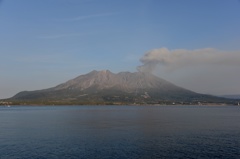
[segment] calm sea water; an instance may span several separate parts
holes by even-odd
[[[5,107],[0,107],[0,159],[27,159],[31,158],[42,159],[73,159],[86,158],[115,159],[130,158],[134,159],[169,158],[218,158],[229,159],[240,158],[240,107],[234,106],[219,107],[195,106],[41,106],[35,107],[25,106],[14,106],[9,108]]]

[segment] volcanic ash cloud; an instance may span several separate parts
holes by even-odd
[[[155,49],[148,52],[144,54],[144,56],[139,60],[144,64],[142,65],[137,67],[138,71],[143,72],[152,72],[159,66],[163,67],[167,70],[176,70],[180,68],[186,67],[190,67],[202,65],[206,66],[207,64],[208,66],[215,65],[222,65],[231,66],[235,65],[240,66],[240,51],[223,51],[211,48],[206,48],[193,50],[179,49],[174,50],[170,50],[166,48],[161,48],[159,49]]]

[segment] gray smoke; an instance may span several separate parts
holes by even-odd
[[[137,67],[138,71],[143,72],[153,72],[156,68],[160,66],[164,68],[164,69],[168,71],[170,70],[172,71],[180,68],[187,67],[202,65],[206,66],[207,65],[211,66],[212,65],[217,65],[236,66],[240,66],[240,51],[223,51],[211,48],[207,48],[194,50],[178,49],[174,50],[170,50],[166,48],[162,48],[158,49],[155,49],[150,51],[146,53],[145,54],[140,60],[143,64],[143,65]]]

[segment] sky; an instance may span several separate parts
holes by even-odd
[[[240,0],[234,0],[110,0],[42,0],[38,1],[28,0],[0,0],[0,99],[11,97],[21,91],[42,89],[52,87],[78,76],[94,70],[110,70],[115,73],[123,71],[148,71],[177,85],[196,92],[216,95],[235,94],[240,94]]]

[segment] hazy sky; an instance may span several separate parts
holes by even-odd
[[[240,0],[234,0],[37,0],[0,0],[0,99],[10,97],[22,90],[33,90],[51,87],[64,82],[79,75],[95,70],[108,69],[116,73],[122,71],[135,71],[140,70],[151,71],[155,74],[178,85],[200,93],[219,94],[240,94]]]

